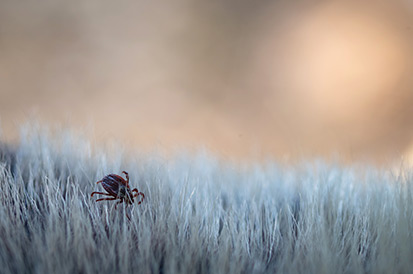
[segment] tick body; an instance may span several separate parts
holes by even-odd
[[[127,171],[121,172],[125,174],[126,180],[122,177],[118,175],[114,174],[110,174],[106,176],[101,180],[97,182],[97,184],[101,183],[103,188],[105,189],[107,193],[101,192],[91,192],[91,198],[95,194],[105,195],[111,197],[97,199],[96,202],[100,201],[109,200],[120,200],[115,204],[115,208],[119,203],[125,202],[126,206],[133,204],[135,202],[134,198],[141,196],[141,198],[138,202],[138,205],[141,204],[145,197],[145,195],[136,188],[131,190],[129,184],[129,176]]]

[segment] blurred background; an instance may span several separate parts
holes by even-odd
[[[63,124],[80,130],[93,128],[93,137],[97,142],[113,139],[125,144],[143,149],[159,148],[166,151],[182,148],[190,150],[205,147],[226,158],[254,160],[273,158],[291,159],[299,157],[328,157],[334,155],[347,160],[379,162],[413,155],[413,104],[412,54],[413,8],[408,1],[272,1],[224,0],[131,1],[59,0],[27,1],[0,0],[0,119],[4,136],[10,140],[16,138],[20,124],[33,117],[47,124]]]

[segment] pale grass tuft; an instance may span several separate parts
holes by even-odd
[[[177,156],[168,161],[155,154],[142,156],[137,153],[125,154],[100,150],[87,141],[70,133],[53,134],[43,128],[29,128],[22,130],[21,140],[14,146],[4,144],[0,146],[0,273],[229,273],[411,273],[413,266],[413,213],[412,176],[409,170],[396,175],[365,167],[362,176],[359,168],[335,166],[314,162],[285,168],[273,163],[240,168],[217,160],[206,153],[195,156]],[[132,186],[145,193],[146,199],[140,206],[134,205],[130,223],[126,218],[123,207],[114,208],[114,202],[95,203],[89,194],[98,187],[95,182],[108,173],[120,173],[123,169],[129,172]]]

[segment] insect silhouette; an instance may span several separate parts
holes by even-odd
[[[96,202],[106,200],[119,200],[115,205],[115,209],[119,203],[125,202],[126,206],[131,205],[134,203],[136,197],[141,196],[141,198],[138,202],[138,205],[141,204],[145,197],[144,193],[140,192],[137,188],[131,190],[129,184],[129,176],[127,172],[123,171],[126,177],[126,180],[120,176],[115,174],[110,174],[106,176],[101,180],[97,182],[97,184],[101,183],[103,188],[107,191],[107,193],[101,192],[91,192],[91,198],[95,194],[110,196],[112,197],[107,198],[101,198],[96,200]],[[126,216],[130,219],[128,215]]]

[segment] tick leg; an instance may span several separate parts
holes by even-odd
[[[142,196],[142,201],[145,197],[144,193],[140,192],[137,193],[132,196],[135,197]]]
[[[140,192],[139,192],[136,188],[131,191],[133,192],[138,192],[132,196],[136,197],[141,196],[143,197],[141,199],[138,203],[138,205],[141,204],[145,197],[144,193]]]
[[[95,183],[98,184],[104,181],[102,180],[99,181]]]
[[[126,178],[127,184],[128,187],[129,185],[129,176],[128,172],[124,171],[121,173],[124,173]]]
[[[96,202],[106,200],[115,200],[118,198],[113,197],[111,198],[101,198],[96,200]]]
[[[117,209],[117,205],[123,202],[122,198],[120,201],[118,201],[115,205],[115,209]]]
[[[142,203],[145,197],[143,193],[140,192],[140,194],[139,192],[137,196],[140,195],[142,196],[141,200],[137,203],[138,205]]]
[[[145,195],[141,192],[139,192],[137,188],[136,188],[132,190],[132,192],[136,192],[138,193],[134,194],[134,197],[136,197],[140,195],[142,195],[144,199]]]
[[[100,192],[92,192],[91,195],[92,198],[94,194],[99,194],[103,195],[112,196],[111,194]]]
[[[126,203],[125,210],[126,217],[127,217],[130,222],[131,220],[131,219],[129,215],[127,210],[128,204],[129,203]]]

